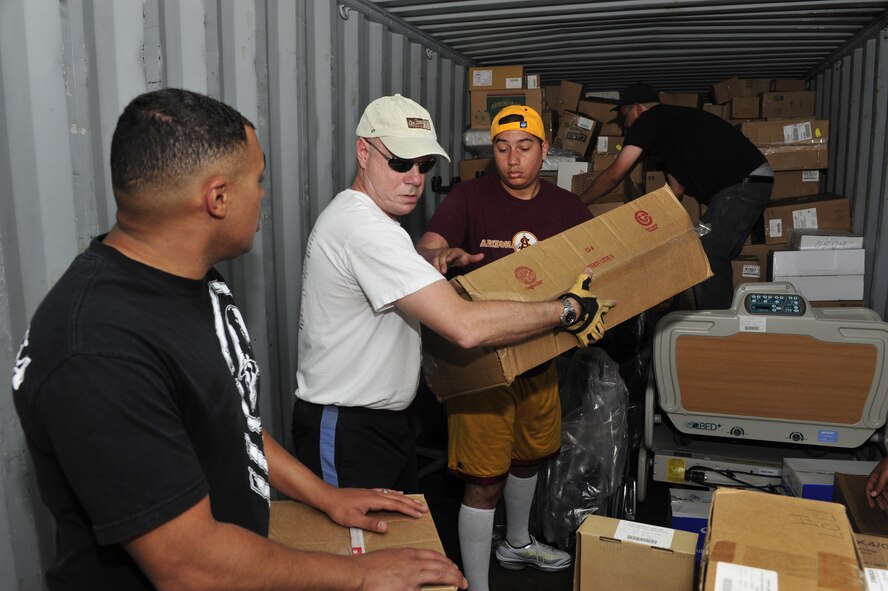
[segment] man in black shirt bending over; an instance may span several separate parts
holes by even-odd
[[[738,130],[726,121],[708,112],[692,108],[661,104],[656,90],[648,84],[638,83],[627,86],[620,94],[619,110],[624,119],[626,131],[622,150],[613,164],[599,175],[581,197],[586,204],[593,203],[616,186],[643,155],[666,173],[669,185],[679,199],[687,192],[709,206],[700,221],[711,230],[700,239],[715,276],[693,287],[697,309],[725,309],[731,306],[733,295],[731,260],[737,256],[756,222],[762,214],[770,197],[773,181],[773,172],[764,155]]]

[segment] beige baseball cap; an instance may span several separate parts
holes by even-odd
[[[355,132],[358,137],[379,138],[394,155],[404,159],[412,159],[430,155],[439,155],[450,161],[450,158],[438,142],[434,126],[428,111],[411,99],[397,95],[381,97],[371,102],[364,111]]]

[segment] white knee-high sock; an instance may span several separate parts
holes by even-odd
[[[507,526],[506,539],[513,547],[521,547],[530,543],[529,526],[529,520],[531,508],[537,482],[537,474],[529,478],[518,478],[510,473],[508,477],[503,496],[505,501]]]
[[[495,509],[478,509],[461,504],[458,519],[458,535],[460,544],[463,567],[463,572],[469,583],[468,591],[489,591],[489,584],[488,579],[492,537],[493,533]]]

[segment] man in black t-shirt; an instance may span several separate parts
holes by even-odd
[[[49,589],[376,589],[414,589],[432,583],[467,586],[456,566],[442,555],[428,550],[397,549],[372,552],[359,559],[291,550],[268,540],[270,487],[321,510],[341,525],[385,532],[387,523],[365,514],[373,510],[392,510],[416,517],[427,509],[415,501],[385,489],[342,489],[326,484],[286,452],[262,427],[259,415],[259,372],[246,326],[225,281],[212,265],[249,251],[259,226],[265,159],[253,125],[233,108],[201,94],[166,88],[136,97],[121,114],[111,143],[111,174],[118,222],[75,259],[35,312],[15,361],[12,379],[14,401],[35,467],[42,498],[57,522],[56,556],[46,575]]]
[[[614,188],[642,156],[666,173],[669,185],[679,199],[686,193],[695,197],[708,208],[701,218],[701,225],[710,230],[700,238],[715,276],[693,287],[697,309],[725,309],[730,307],[733,297],[731,260],[737,256],[769,200],[773,183],[773,172],[765,157],[739,130],[717,116],[699,109],[661,104],[656,90],[651,85],[639,83],[630,85],[621,92],[618,107],[627,128],[622,150],[613,164],[599,175],[581,197],[585,203],[593,203]]]

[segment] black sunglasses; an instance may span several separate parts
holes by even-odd
[[[411,160],[403,159],[393,155],[389,157],[385,154],[371,142],[369,140],[365,140],[368,144],[376,150],[382,157],[386,159],[389,167],[394,171],[400,173],[407,173],[415,164],[421,174],[427,173],[433,168],[436,163],[436,158],[432,157],[418,162]]]

